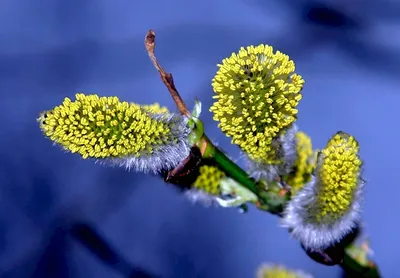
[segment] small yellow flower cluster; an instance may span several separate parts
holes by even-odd
[[[116,97],[100,97],[97,95],[92,95],[76,94],[76,100],[72,101],[66,97],[62,104],[49,111],[43,112],[39,118],[44,134],[52,140],[73,153],[78,153],[84,158],[97,158],[120,157],[131,155],[139,157],[144,150],[147,153],[152,153],[153,147],[164,144],[164,138],[168,137],[170,130],[167,123],[151,118],[146,111],[150,110],[159,111],[160,106],[148,106],[144,108],[134,103],[122,102]]]
[[[257,273],[257,278],[312,278],[310,275],[299,271],[294,271],[286,268],[280,265],[271,265],[265,264],[267,265],[262,265],[259,269]]]
[[[193,183],[193,187],[197,189],[201,190],[211,195],[219,195],[221,190],[220,189],[220,184],[221,180],[225,177],[225,173],[215,166],[203,165],[202,165],[199,170],[199,174],[195,182]]]
[[[312,148],[311,138],[303,132],[296,132],[296,154],[297,158],[294,164],[293,168],[293,172],[286,176],[285,181],[287,184],[291,186],[292,192],[293,195],[307,183],[311,180],[312,173],[315,166],[315,157],[314,152]]]
[[[317,220],[322,222],[325,217],[336,219],[341,218],[349,209],[352,203],[355,192],[358,187],[361,164],[362,164],[358,154],[359,150],[359,146],[354,137],[340,131],[331,139],[321,153],[321,159],[322,163],[318,172],[319,183],[317,197],[320,209],[317,215]]]
[[[302,97],[301,92],[304,82],[303,78],[295,73],[295,64],[288,56],[278,51],[274,54],[272,46],[262,45],[243,47],[237,53],[233,53],[230,57],[223,60],[219,67],[220,68],[212,82],[216,101],[210,109],[214,114],[214,120],[219,121],[219,126],[226,135],[232,138],[232,143],[239,145],[243,151],[247,153],[249,157],[255,161],[268,164],[273,163],[280,163],[276,153],[276,147],[273,147],[273,140],[292,124],[295,120],[298,112],[296,108]]]
[[[169,113],[169,112],[168,108],[164,106],[160,106],[160,104],[158,103],[153,103],[155,104],[147,105],[141,105],[142,109],[150,113],[159,114]]]

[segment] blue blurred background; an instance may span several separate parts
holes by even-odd
[[[316,277],[340,277],[342,271],[337,267],[322,266],[309,259],[295,241],[290,239],[286,231],[279,228],[277,218],[252,208],[245,216],[234,209],[205,208],[190,203],[158,178],[132,173],[116,168],[105,168],[61,151],[42,136],[36,121],[39,112],[52,107],[79,91],[117,96],[124,100],[146,103],[159,102],[174,110],[174,105],[148,58],[143,46],[143,38],[148,29],[155,28],[157,35],[157,55],[164,67],[174,74],[176,85],[188,104],[192,105],[196,96],[201,99],[205,107],[203,117],[208,134],[235,157],[240,153],[219,131],[208,110],[212,100],[210,81],[217,69],[215,65],[242,45],[266,43],[290,55],[296,62],[297,70],[305,79],[304,97],[300,105],[299,126],[313,138],[314,147],[321,148],[332,134],[341,129],[358,137],[365,162],[365,177],[368,181],[364,216],[366,229],[384,277],[398,277],[400,251],[398,231],[400,222],[397,212],[400,208],[398,183],[399,162],[400,44],[400,6],[397,1],[347,0],[326,1],[286,0],[153,1],[59,0],[1,0],[0,5],[0,117],[2,124],[0,140],[0,277],[124,277],[135,267],[165,277],[228,277],[233,278],[254,277],[257,266],[263,262],[273,262],[308,271]],[[87,235],[85,227],[91,227],[109,243],[120,258],[104,257],[100,260],[67,231],[70,226],[78,227],[77,234]]]

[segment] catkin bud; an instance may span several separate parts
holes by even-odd
[[[279,146],[275,146],[280,136],[295,122],[298,111],[296,108],[302,97],[301,92],[304,82],[303,78],[295,73],[295,64],[288,56],[278,51],[274,52],[271,46],[261,44],[257,46],[242,47],[238,53],[233,53],[230,57],[223,60],[212,82],[213,89],[216,94],[213,98],[217,99],[209,110],[214,113],[214,120],[218,121],[220,129],[228,136],[232,138],[232,143],[238,145],[255,163],[264,164],[282,164],[282,157],[279,153]]]

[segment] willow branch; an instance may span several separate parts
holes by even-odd
[[[211,159],[228,175],[244,187],[248,189],[257,195],[261,202],[256,204],[258,208],[279,215],[281,214],[287,196],[286,191],[281,189],[277,190],[276,182],[272,184],[271,188],[265,189],[265,187],[257,183],[248,176],[247,172],[231,160],[218,148],[211,142],[204,133],[201,137],[196,140],[195,145],[200,151],[201,157]],[[187,116],[191,114],[176,88],[173,79],[172,74],[166,72],[159,63],[154,53],[155,45],[155,32],[151,30],[146,34],[145,41],[145,46],[150,59],[160,75],[161,79],[167,88],[181,114]],[[377,266],[365,267],[361,265],[348,254],[345,253],[341,266],[346,273],[350,273],[358,276],[356,277],[370,277],[379,278],[380,276]],[[176,171],[181,172],[185,172],[185,163]],[[279,199],[276,204],[274,200]]]
[[[187,107],[176,88],[174,83],[172,74],[168,73],[162,68],[157,59],[154,52],[155,50],[155,33],[153,30],[149,30],[145,37],[145,47],[148,54],[154,66],[160,74],[161,79],[169,91],[181,114],[186,116],[190,116],[190,113]]]

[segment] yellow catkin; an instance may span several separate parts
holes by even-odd
[[[279,265],[264,265],[259,268],[257,275],[257,278],[313,278],[309,275],[298,271],[295,271],[291,270]]]
[[[170,129],[167,123],[151,118],[142,107],[134,103],[122,102],[116,97],[100,97],[97,95],[92,95],[76,94],[76,100],[72,101],[66,97],[62,104],[49,111],[43,112],[39,118],[41,128],[45,135],[55,142],[73,153],[78,153],[84,158],[98,158],[121,157],[129,155],[139,157],[142,153],[151,154],[155,145],[162,145],[170,133]]]
[[[347,212],[353,201],[354,195],[359,183],[360,170],[362,163],[359,157],[359,147],[358,143],[353,136],[340,132],[335,135],[328,143],[326,147],[322,151],[321,164],[318,171],[319,185],[317,198],[319,206],[319,212],[317,215],[317,220],[322,221],[326,216],[330,219],[339,219]]]
[[[274,53],[272,46],[262,45],[242,47],[238,53],[234,53],[228,58],[224,59],[212,81],[212,86],[215,93],[214,99],[217,99],[209,110],[214,113],[214,120],[218,121],[221,129],[227,136],[232,137],[232,143],[239,145],[253,160],[264,163],[278,162],[275,149],[272,145],[273,140],[285,129],[295,121],[298,112],[296,108],[302,97],[301,92],[304,82],[303,78],[295,73],[295,64],[288,56],[278,51]]]
[[[155,104],[147,105],[141,105],[141,106],[144,110],[149,112],[152,113],[158,114],[169,113],[169,112],[168,108],[164,106],[160,106],[160,104],[158,103],[153,103]]]
[[[201,190],[211,195],[219,195],[220,193],[220,184],[221,180],[225,177],[225,173],[215,166],[204,165],[202,166],[201,166],[199,170],[199,174],[193,185],[194,188]]]
[[[311,176],[314,168],[315,168],[315,153],[313,152],[311,138],[303,132],[296,132],[296,148],[297,158],[294,164],[293,171],[285,178],[285,182],[290,185],[292,190],[292,194],[294,194],[305,185],[305,184],[311,180]]]

